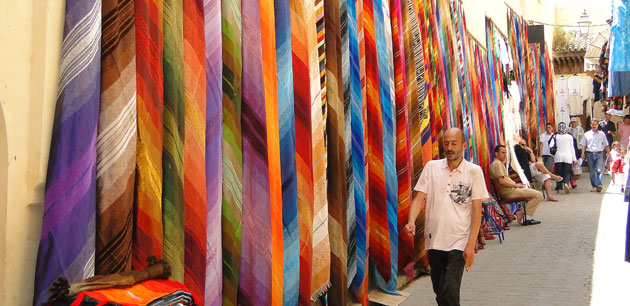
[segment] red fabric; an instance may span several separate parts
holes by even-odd
[[[155,300],[178,291],[183,291],[190,292],[195,300],[195,304],[198,304],[199,298],[184,285],[178,282],[169,280],[148,280],[132,286],[98,290],[79,293],[77,297],[71,306],[79,306],[85,297],[88,296],[99,301],[99,305],[104,305],[109,302],[125,306],[131,306],[146,305]]]

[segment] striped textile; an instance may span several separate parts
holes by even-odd
[[[350,65],[349,26],[348,5],[346,0],[339,1],[339,20],[341,44],[340,47],[341,82],[342,86],[344,114],[345,167],[346,175],[345,179],[346,189],[346,215],[345,219],[346,227],[346,243],[347,247],[346,254],[347,259],[346,266],[346,283],[346,290],[356,272],[356,241],[355,237],[356,221],[353,174],[352,153],[352,125],[350,86]]]
[[[96,151],[100,88],[100,77],[101,1],[70,1],[66,3],[60,75],[46,182],[42,228],[37,257],[33,305],[41,305],[49,296],[48,289],[57,278],[63,276],[71,282],[78,282],[94,274],[96,186]]]
[[[137,122],[138,128],[137,137],[136,168],[133,247],[132,256],[132,265],[134,270],[140,270],[148,265],[146,259],[150,256],[163,257],[162,189],[162,156],[163,134],[163,73],[162,64],[163,56],[162,19],[163,8],[161,0],[135,0],[135,7],[136,50]]]
[[[222,186],[222,101],[222,53],[221,32],[216,30],[221,26],[221,8],[219,0],[204,0],[205,41],[206,45],[206,109],[205,154],[207,209],[206,226],[206,241],[205,304],[209,306],[220,306],[222,299],[222,255],[221,232],[221,208]]]
[[[551,122],[555,127],[555,106],[554,83],[553,85],[554,77],[554,71],[550,56],[548,52],[549,48],[546,46],[544,54],[545,77],[545,81],[546,87],[545,86],[546,96],[546,115],[545,122]]]
[[[377,43],[377,47],[381,111],[381,116],[383,124],[382,150],[385,180],[386,200],[386,214],[389,237],[388,242],[388,248],[390,261],[389,266],[390,272],[388,277],[380,274],[378,268],[375,272],[376,280],[376,285],[386,292],[396,293],[397,260],[398,242],[397,219],[398,204],[397,195],[398,189],[397,185],[396,164],[396,143],[394,113],[395,106],[392,97],[395,93],[391,91],[392,78],[393,70],[390,74],[390,65],[393,66],[393,54],[390,62],[391,38],[391,24],[389,16],[389,4],[387,1],[377,0],[374,3],[375,36]]]
[[[95,274],[106,275],[130,270],[132,259],[133,213],[134,184],[136,163],[137,127],[135,33],[134,20],[134,6],[131,0],[108,0],[103,3],[102,13],[101,80],[101,98],[98,125],[97,150],[97,186],[96,245]]]
[[[282,191],[283,254],[283,286],[282,305],[294,305],[298,303],[300,264],[300,253],[298,220],[296,154],[296,127],[294,109],[294,91],[292,68],[291,27],[289,0],[274,0],[276,52],[276,58],[278,93],[278,108],[279,126],[280,154]]]
[[[272,252],[271,269],[271,305],[282,305],[283,297],[283,223],[282,209],[283,207],[279,135],[278,96],[276,50],[274,0],[261,0],[260,5],[262,48],[262,67],[264,79],[266,124],[267,128],[270,203]]]
[[[184,189],[183,165],[184,159],[184,119],[185,115],[183,41],[183,8],[181,2],[174,0],[164,0],[164,7],[163,23],[164,31],[164,58],[163,62],[164,76],[164,117],[163,170],[163,189],[162,200],[164,232],[164,259],[171,265],[171,279],[184,282]]]
[[[208,207],[206,187],[206,169],[198,165],[205,165],[206,111],[207,107],[205,57],[206,51],[204,25],[203,0],[183,0],[183,7],[184,68],[185,110],[184,168],[185,234],[184,242],[185,250],[185,268],[184,283],[200,300],[200,304],[205,305],[204,301],[205,293],[207,241],[206,234],[207,211]]]
[[[350,258],[349,269],[355,268],[354,272],[348,271],[349,286],[361,301],[365,301],[367,297],[365,293],[359,291],[366,274],[367,229],[366,220],[365,173],[364,123],[364,112],[362,76],[362,66],[365,62],[360,51],[363,47],[362,1],[348,0],[349,57],[350,67],[350,87],[349,92],[351,103],[352,155],[354,203],[355,209],[355,227],[354,236],[349,234],[349,246],[348,257],[354,257],[354,264]],[[354,253],[351,249],[355,244]]]
[[[223,130],[222,157],[223,184],[222,191],[222,217],[223,275],[223,305],[236,305],[239,280],[241,254],[242,176],[241,100],[241,86],[242,67],[241,50],[242,43],[241,34],[241,0],[235,0],[221,1],[222,27],[222,32],[223,88],[222,106]]]
[[[238,287],[238,305],[271,305],[271,255],[272,251],[271,230],[271,216],[269,192],[269,178],[265,100],[264,82],[262,66],[261,18],[259,2],[254,0],[244,0],[242,4],[242,36],[248,38],[242,46],[242,62],[244,68],[242,78],[242,109],[241,122],[242,126],[243,164],[242,181],[243,185],[242,208],[242,237],[240,271]]]
[[[344,87],[342,72],[342,58],[340,6],[339,0],[324,0],[325,22],[326,68],[328,109],[327,124],[328,163],[327,172],[328,182],[327,187],[328,205],[328,226],[330,246],[330,281],[333,285],[328,292],[327,302],[333,305],[344,305],[347,300],[347,266],[348,262],[347,211],[346,167],[345,120],[344,95],[342,91]]]
[[[391,277],[391,264],[389,244],[389,234],[387,212],[387,205],[383,151],[383,124],[382,111],[379,78],[379,69],[377,51],[377,43],[375,19],[375,8],[378,3],[374,3],[370,0],[364,0],[365,51],[366,64],[368,133],[368,189],[370,210],[369,214],[372,224],[368,228],[370,232],[370,253],[373,263],[387,282]]]
[[[312,93],[312,91],[319,92],[319,72],[312,73],[319,68],[311,63],[318,61],[315,34],[314,6],[312,2],[304,2],[300,0],[289,0],[291,23],[293,77],[296,139],[301,139],[296,144],[296,159],[298,207],[298,216],[299,232],[304,234],[299,235],[300,243],[300,257],[299,268],[300,272],[299,285],[299,297],[298,304],[307,305],[311,303],[312,290],[313,238],[307,233],[313,233],[314,190],[313,173],[313,143],[312,138],[319,136],[312,133],[312,101],[317,101],[316,109],[321,113],[321,100]]]
[[[311,300],[314,300],[326,292],[329,286],[330,270],[330,243],[328,235],[328,221],[327,182],[326,170],[327,166],[326,130],[327,111],[326,72],[325,67],[326,63],[325,54],[325,26],[323,10],[323,0],[315,0],[313,10],[310,9],[310,4],[306,4],[309,12],[314,12],[314,16],[316,27],[307,33],[307,37],[316,41],[316,48],[312,49],[310,58],[311,92],[312,100],[311,104],[313,160],[313,178],[314,186],[312,252]]]
[[[118,287],[107,289],[88,291],[83,292],[77,295],[75,301],[70,305],[90,305],[91,299],[95,301],[94,305],[134,305],[145,305],[154,306],[177,305],[201,305],[200,300],[196,294],[190,292],[188,288],[180,283],[168,280],[148,280],[128,287]]]
[[[409,28],[409,18],[408,1],[391,1],[390,5],[392,21],[392,33],[394,57],[394,69],[396,85],[395,99],[396,105],[396,161],[398,185],[398,208],[397,212],[398,222],[398,271],[404,271],[410,280],[413,275],[413,257],[414,252],[413,237],[407,235],[404,229],[408,219],[412,193],[412,162],[409,120],[409,99],[413,98],[418,99],[415,69],[415,57],[411,53],[411,32]],[[413,89],[409,88],[409,83]]]

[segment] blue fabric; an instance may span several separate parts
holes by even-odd
[[[585,157],[587,157],[590,179],[592,187],[596,187],[602,185],[603,163],[603,155],[600,153],[590,153]]]
[[[609,71],[630,71],[630,12],[628,9],[628,5],[630,4],[630,0],[612,0],[612,6],[613,22],[611,30],[610,45],[610,54]]]
[[[630,95],[630,71],[610,71],[609,75],[609,79],[608,83],[610,96],[612,97],[624,95]],[[627,46],[630,47],[630,45]]]

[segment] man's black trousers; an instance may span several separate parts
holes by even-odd
[[[465,261],[463,257],[463,252],[459,250],[444,251],[434,250],[428,250],[428,262],[431,268],[431,278],[434,291],[436,295],[436,301],[439,306],[459,306],[460,296],[460,286],[465,265]]]

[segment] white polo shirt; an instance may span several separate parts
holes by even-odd
[[[605,133],[599,130],[595,134],[592,129],[585,133],[583,139],[582,137],[581,145],[586,148],[586,152],[602,152],[608,145],[608,141]]]
[[[482,200],[488,198],[483,172],[479,166],[465,160],[455,169],[451,172],[445,159],[428,161],[414,189],[427,194],[424,237],[425,235],[425,248],[445,251],[465,249],[470,233],[472,206],[472,200]]]

